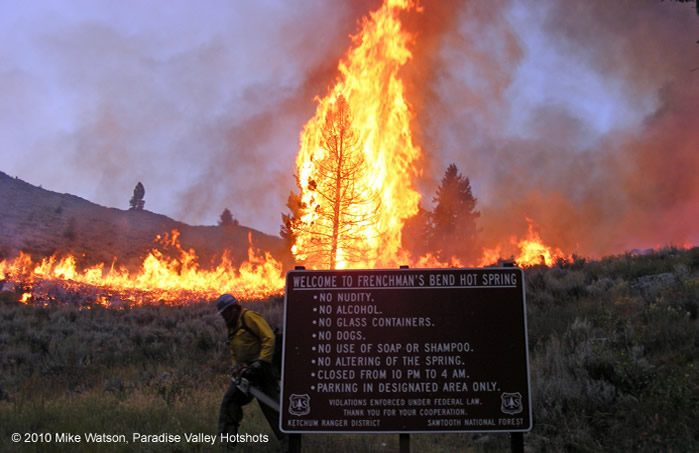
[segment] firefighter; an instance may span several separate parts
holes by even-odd
[[[232,372],[233,378],[229,387],[224,395],[219,412],[219,431],[222,441],[228,441],[229,448],[235,445],[236,434],[243,417],[242,406],[246,405],[254,398],[252,394],[243,390],[240,384],[239,378],[246,378],[249,383],[267,395],[275,402],[279,403],[279,387],[276,372],[272,365],[275,337],[274,333],[261,314],[242,307],[235,297],[229,294],[224,294],[216,300],[216,308],[225,321],[228,333],[228,342],[233,364]],[[278,427],[278,411],[258,400],[260,406],[274,433],[279,440],[284,438]]]

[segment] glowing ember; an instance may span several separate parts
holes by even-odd
[[[220,264],[211,270],[199,269],[197,256],[194,250],[183,250],[178,240],[179,232],[174,231],[158,238],[161,244],[174,248],[177,258],[170,258],[154,248],[144,260],[140,272],[132,275],[124,268],[115,269],[115,261],[107,271],[102,263],[81,271],[77,269],[76,259],[72,256],[59,259],[54,256],[44,259],[39,263],[34,263],[29,255],[22,253],[12,262],[0,261],[0,278],[16,283],[31,290],[22,294],[21,301],[26,304],[30,297],[42,300],[53,300],[72,291],[90,294],[88,287],[96,288],[91,302],[102,305],[111,305],[112,301],[126,302],[130,305],[156,301],[177,304],[204,299],[212,299],[224,292],[234,292],[240,299],[259,299],[282,293],[284,284],[281,264],[268,254],[257,256],[249,236],[248,261],[236,268],[226,252],[221,258]],[[47,289],[46,282],[60,282],[63,288],[58,296],[50,292],[56,291],[55,286]]]
[[[301,135],[301,146],[297,159],[297,168],[302,201],[307,207],[300,218],[301,227],[295,232],[297,236],[293,251],[297,259],[308,267],[323,268],[355,268],[390,267],[398,265],[396,256],[399,252],[403,222],[417,213],[420,196],[414,187],[413,180],[419,173],[417,166],[422,152],[413,142],[409,124],[413,116],[405,99],[403,83],[398,76],[399,69],[412,57],[408,47],[412,36],[403,31],[397,16],[401,11],[413,9],[412,3],[400,0],[387,0],[382,7],[363,21],[361,30],[353,39],[353,47],[339,64],[340,78],[329,94],[319,101],[315,116],[306,124]],[[345,99],[349,114],[346,124],[350,129],[347,143],[337,139],[328,147],[328,119],[336,117]],[[337,178],[326,171],[328,159],[333,153],[345,155],[362,162],[361,171],[336,172]],[[348,190],[354,195],[346,196]]]

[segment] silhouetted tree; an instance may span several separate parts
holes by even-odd
[[[433,201],[436,205],[431,215],[428,230],[428,239],[431,250],[438,251],[441,259],[445,260],[453,256],[469,260],[477,255],[477,241],[478,229],[475,220],[480,217],[480,212],[476,210],[477,199],[473,196],[469,179],[460,174],[455,164],[451,164],[445,172]]]
[[[401,244],[402,248],[409,251],[414,257],[423,256],[430,251],[428,241],[430,224],[431,212],[419,205],[417,214],[405,221],[402,231],[402,236]]]
[[[296,180],[298,184],[306,183],[304,189],[312,194],[312,199],[308,207],[302,206],[295,200],[290,199],[290,203],[296,201],[298,209],[312,209],[316,217],[314,221],[308,224],[301,222],[300,216],[284,217],[283,233],[289,237],[289,233],[296,235],[300,233],[311,235],[311,241],[305,244],[304,254],[308,255],[308,262],[313,265],[335,269],[338,261],[340,250],[342,259],[350,262],[365,259],[373,253],[367,241],[366,233],[375,223],[375,215],[379,207],[379,198],[376,192],[368,188],[370,184],[362,183],[368,173],[368,168],[363,151],[359,145],[359,136],[352,124],[352,118],[349,106],[343,96],[339,96],[327,114],[321,129],[321,139],[319,145],[325,152],[321,157],[314,161],[316,172],[314,178],[304,182]]]
[[[231,212],[228,208],[225,208],[221,214],[219,220],[218,225],[222,227],[236,226],[240,223],[233,216]]]
[[[132,198],[130,200],[130,210],[143,210],[145,203],[144,197],[145,195],[145,190],[143,184],[140,182],[138,182],[134,190]]]

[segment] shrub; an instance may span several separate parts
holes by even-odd
[[[693,451],[699,434],[695,425],[699,417],[699,331],[697,321],[699,249],[683,252],[669,248],[656,256],[623,255],[598,261],[580,259],[559,263],[554,267],[539,266],[525,270],[532,388],[535,428],[524,439],[531,451]],[[224,325],[210,302],[174,307],[162,305],[115,309],[93,306],[89,309],[67,305],[36,306],[19,304],[17,292],[0,292],[0,437],[30,429],[75,432],[214,432],[219,401],[229,381],[229,358]],[[420,435],[410,440],[420,451],[497,451],[507,447],[506,435]],[[316,435],[303,442],[308,450],[371,451],[397,447],[397,436]],[[276,297],[266,301],[244,302],[247,307],[263,314],[272,326],[282,326],[283,298]],[[243,429],[269,431],[256,405],[248,405]],[[180,446],[169,451],[197,451],[197,446]]]

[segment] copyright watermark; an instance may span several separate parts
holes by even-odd
[[[101,444],[116,443],[127,444],[131,443],[142,444],[154,443],[161,444],[172,444],[185,443],[214,445],[218,442],[223,443],[235,442],[240,443],[267,443],[271,438],[265,434],[229,434],[184,433],[178,434],[166,433],[152,434],[134,433],[129,436],[124,434],[102,433],[49,433],[14,433],[10,436],[13,443],[54,443],[67,444],[88,443]]]

